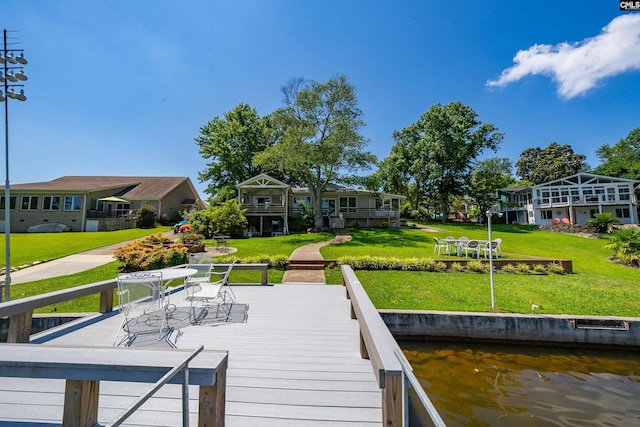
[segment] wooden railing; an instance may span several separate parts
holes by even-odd
[[[379,387],[382,391],[382,426],[388,427],[408,425],[407,421],[410,416],[408,412],[408,386],[415,383],[409,379],[414,378],[408,362],[402,353],[400,348],[350,266],[341,265],[343,283],[346,288],[347,296],[351,303],[351,317],[358,320],[360,331],[360,350],[362,358],[370,359],[376,378]],[[443,421],[424,393],[422,393],[421,402],[435,426],[445,426]]]

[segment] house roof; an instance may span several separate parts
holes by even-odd
[[[557,185],[596,184],[619,183],[627,183],[636,184],[640,181],[635,180],[599,175],[588,173],[579,173],[533,186],[532,188],[538,187],[559,186]]]
[[[101,192],[110,190],[114,191],[116,196],[134,200],[144,199],[151,200],[161,199],[179,185],[186,181],[196,197],[196,191],[188,177],[136,177],[114,176],[64,176],[51,181],[19,184],[13,184],[10,189],[18,191],[42,191],[51,192],[58,191],[81,192]]]
[[[238,188],[289,188],[289,185],[266,174],[262,173],[260,174],[240,183],[235,186]]]
[[[362,189],[356,189],[350,188],[334,185],[328,185],[323,194],[332,193],[359,194],[366,194],[370,196],[377,196],[381,198],[397,198],[406,199],[406,196],[392,194],[380,192],[375,192],[370,190]],[[290,190],[295,194],[307,194],[310,192],[308,187],[295,187]]]

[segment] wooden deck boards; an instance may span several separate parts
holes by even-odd
[[[372,426],[381,424],[381,396],[369,361],[360,358],[358,323],[350,318],[350,309],[343,286],[297,284],[269,286],[239,286],[232,288],[237,296],[237,303],[249,304],[247,322],[218,325],[189,326],[182,329],[183,334],[177,342],[179,348],[195,348],[202,344],[208,349],[229,350],[229,363],[227,376],[226,424],[231,427],[240,426]],[[0,420],[24,420],[59,423],[61,419],[63,380],[23,380],[0,378]],[[180,425],[180,387],[168,385],[135,414],[128,425]],[[122,318],[118,314],[49,341],[44,345],[110,345]],[[102,382],[99,421],[106,422],[150,386],[146,384]],[[190,387],[191,424],[196,425],[197,387]],[[180,306],[187,304],[179,293],[171,296],[171,302]]]

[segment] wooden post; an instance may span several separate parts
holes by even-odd
[[[7,343],[28,343],[30,339],[32,324],[32,319],[33,311],[29,310],[22,313],[10,316]]]
[[[99,381],[66,380],[63,417],[63,427],[91,427],[97,424],[99,392]]]
[[[199,391],[199,404],[198,427],[224,427],[225,423],[226,382],[227,360],[216,370],[216,383],[212,386],[200,386]]]
[[[267,285],[268,283],[268,268],[266,268],[262,270],[261,280],[261,284],[263,285]]]
[[[110,289],[100,293],[100,303],[99,312],[104,314],[113,311],[113,304],[114,292],[115,288]]]
[[[364,359],[369,359],[369,356],[365,341],[361,329],[359,334],[360,338],[360,350],[361,358]]]
[[[388,427],[401,427],[403,420],[402,379],[402,375],[385,375],[385,386],[382,392],[382,406],[383,426]]]

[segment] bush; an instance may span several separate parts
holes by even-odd
[[[545,265],[541,264],[535,264],[533,267],[533,271],[536,273],[541,274],[545,274],[547,273],[547,269]]]
[[[507,264],[503,266],[501,270],[505,273],[514,273],[516,270],[516,266],[515,266],[512,264]]]
[[[187,248],[181,244],[168,246],[162,244],[158,244],[157,236],[149,236],[149,237],[131,242],[116,248],[114,252],[114,257],[123,263],[121,269],[125,272],[164,268],[188,263],[189,259],[189,253]]]
[[[562,266],[560,264],[556,263],[548,263],[546,267],[546,271],[551,274],[564,274],[564,270]]]
[[[613,233],[609,240],[609,242],[605,247],[605,248],[614,250],[614,255],[622,264],[639,267],[640,262],[640,229],[637,227],[627,227]]]
[[[516,266],[516,271],[520,273],[526,274],[530,273],[530,267],[528,264],[524,263],[518,263]]]
[[[150,205],[144,205],[139,209],[138,209],[136,214],[137,224],[138,228],[151,228],[155,227],[157,220],[157,215],[155,209]]]
[[[189,219],[192,232],[204,235],[208,240],[217,234],[228,235],[232,237],[242,237],[246,228],[248,223],[245,216],[246,209],[243,209],[236,199],[231,199],[218,206],[212,206],[205,210],[194,213]]]
[[[593,229],[599,233],[612,233],[614,225],[619,223],[619,219],[614,217],[609,213],[596,213],[593,217],[587,221],[586,226]]]
[[[358,221],[356,220],[352,220],[350,224],[350,228],[356,228],[356,229],[360,227],[360,225]]]
[[[482,273],[486,273],[488,270],[488,264],[483,263],[479,261],[469,261],[467,264],[467,270],[471,272]]]
[[[452,272],[462,272],[466,269],[465,268],[461,263],[455,262],[453,263],[452,263],[450,267]]]
[[[447,264],[443,262],[439,261],[440,262],[436,262],[435,267],[435,271],[438,272],[442,272],[447,270]]]

